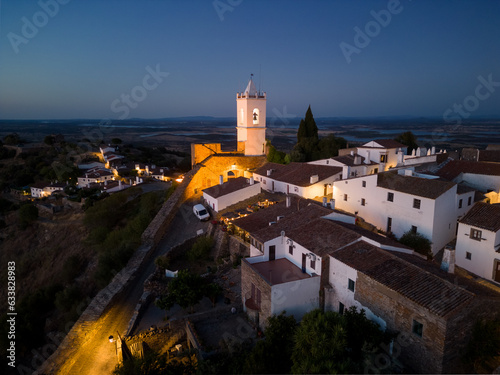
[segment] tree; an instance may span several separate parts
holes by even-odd
[[[410,230],[404,233],[398,241],[403,244],[412,248],[419,253],[428,257],[432,258],[432,254],[431,249],[432,242],[421,234],[414,232]]]
[[[408,155],[410,155],[412,151],[413,150],[417,148],[418,148],[417,139],[417,137],[410,131],[406,131],[408,132],[401,133],[393,139],[407,146],[408,147],[407,152]]]
[[[297,328],[297,322],[293,316],[286,316],[285,311],[278,315],[274,315],[268,318],[268,323],[264,332],[265,340],[259,341],[245,361],[244,373],[270,373],[277,374],[279,373],[286,374],[290,373],[292,365],[292,354],[294,342],[294,338]]]
[[[272,145],[270,141],[268,141],[268,148],[267,161],[270,162],[282,164],[285,164],[285,161],[286,153],[278,150]]]
[[[198,238],[192,247],[187,253],[187,256],[190,261],[198,261],[203,260],[207,258],[215,242],[213,238],[208,236],[203,236]]]
[[[306,314],[296,332],[292,357],[293,364],[292,368],[292,372],[296,374],[313,373],[348,373],[351,365],[346,355],[345,349],[347,345],[347,332],[345,328],[345,318],[340,314],[333,312],[326,312],[316,309]]]
[[[161,309],[168,310],[173,307],[175,303],[176,303],[185,309],[189,307],[192,309],[193,306],[200,301],[204,294],[204,288],[205,282],[203,278],[186,270],[180,270],[175,278],[168,284],[168,295],[163,297],[156,301],[156,305]]]
[[[119,138],[112,138],[111,143],[117,145],[122,143],[122,140]]]
[[[11,133],[4,137],[4,143],[7,145],[16,145],[20,143],[20,138],[18,134],[16,133]]]
[[[309,105],[304,119],[301,119],[297,135],[297,142],[300,143],[305,140],[308,139],[318,140],[318,129],[314,119],[310,105]]]
[[[51,135],[46,135],[44,139],[44,143],[48,145],[53,145],[55,141],[55,137]]]
[[[493,373],[498,364],[498,360],[496,361],[493,359],[500,356],[500,315],[495,320],[485,321],[477,321],[474,326],[471,338],[467,346],[466,353],[464,357],[465,364],[470,366],[476,373]]]

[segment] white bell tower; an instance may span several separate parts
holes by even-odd
[[[252,74],[245,91],[236,95],[237,107],[237,142],[245,142],[245,156],[259,156],[265,154],[265,144],[266,140],[265,136],[266,128],[266,92],[257,91],[254,83]]]

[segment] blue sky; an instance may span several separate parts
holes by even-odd
[[[470,116],[493,115],[500,117],[500,84],[484,88],[478,100],[475,93],[481,77],[494,82],[500,82],[500,1],[426,0],[355,1],[233,0],[181,1],[153,0],[0,0],[0,119],[128,118],[157,118],[183,116],[236,116],[235,93],[244,89],[251,72],[268,96],[268,117],[280,112],[303,117],[309,103],[315,116],[441,116],[455,104],[468,104]],[[355,40],[355,28],[372,35],[368,40]],[[347,58],[341,47],[341,43],[358,49]],[[156,79],[147,77],[151,70],[159,72]],[[375,21],[374,13],[380,14],[381,21]],[[128,102],[123,97],[133,93]]]

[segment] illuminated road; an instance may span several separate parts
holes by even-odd
[[[143,292],[143,284],[146,279],[155,269],[154,260],[157,256],[166,253],[170,248],[195,235],[198,229],[206,229],[207,223],[200,223],[191,210],[192,204],[187,203],[179,209],[166,234],[157,248],[154,255],[145,265],[145,270],[121,294],[113,305],[107,309],[95,324],[84,344],[62,365],[56,374],[77,374],[81,375],[92,374],[111,374],[117,363],[114,343],[110,343],[108,339],[110,335],[117,337],[117,332],[123,334],[127,328],[135,307]]]

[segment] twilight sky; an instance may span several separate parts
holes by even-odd
[[[209,0],[203,1],[131,0],[0,0],[0,119],[153,118],[184,116],[236,116],[235,93],[244,90],[251,72],[255,75],[255,81],[268,95],[268,117],[282,113],[303,117],[309,103],[316,117],[337,116],[451,116],[461,110],[463,116],[500,115],[500,0],[385,0],[381,1],[325,0]]]

